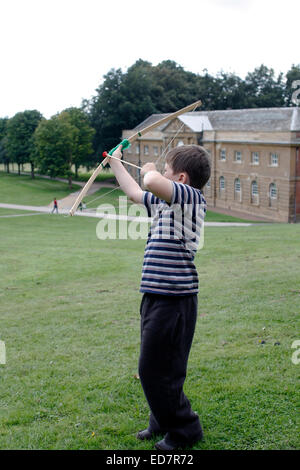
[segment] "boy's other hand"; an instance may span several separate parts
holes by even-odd
[[[156,167],[155,163],[150,162],[143,165],[143,166],[141,170],[141,176],[144,176],[147,172],[152,171],[156,171]]]

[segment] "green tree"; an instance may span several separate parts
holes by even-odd
[[[165,113],[175,111],[199,99],[197,84],[197,75],[189,71],[185,71],[183,67],[179,65],[175,62],[170,60],[165,60],[153,68],[152,73],[153,77],[152,80],[151,99],[157,111]]]
[[[83,106],[89,116],[90,122],[95,129],[94,146],[95,153],[101,153],[105,150],[109,150],[119,142],[122,134],[122,130],[133,128],[152,113],[170,112],[197,100],[197,75],[185,71],[173,61],[165,61],[154,68],[149,62],[140,59],[128,69],[126,73],[122,73],[121,69],[110,71],[104,78],[103,84],[96,90],[97,94],[89,101],[84,101]]]
[[[121,69],[116,70],[112,69],[105,75],[103,84],[96,90],[97,94],[88,102],[82,104],[88,115],[91,126],[95,129],[95,133],[93,141],[94,153],[95,162],[98,157],[97,155],[101,155],[104,150],[109,150],[117,144],[116,140],[120,137],[121,133],[124,128],[124,122],[119,112],[121,103],[124,101],[121,95],[121,91],[122,73]]]
[[[93,149],[92,142],[95,131],[90,125],[86,114],[81,108],[72,107],[65,110],[61,113],[61,119],[65,119],[69,121],[69,123],[77,129],[76,135],[74,133],[73,151],[72,160],[75,167],[75,177],[78,177],[78,169],[80,165],[84,165],[89,166],[90,162],[90,157],[93,153]]]
[[[72,172],[73,156],[77,138],[78,138],[78,131],[76,127],[71,124],[69,118],[65,112],[60,115],[58,114],[50,118],[49,120],[43,119],[40,123],[35,132],[36,156],[36,163],[40,169],[41,173],[49,175],[51,177],[63,176],[68,178],[70,190],[72,187]]]
[[[247,96],[245,107],[251,108],[260,107],[280,107],[285,105],[284,92],[285,84],[283,79],[283,75],[281,72],[276,79],[274,70],[263,65],[259,66],[252,72],[247,74],[245,81],[245,92]]]
[[[8,120],[6,128],[6,132],[7,142],[5,146],[7,154],[11,162],[16,162],[18,165],[18,172],[20,175],[20,170],[21,164],[27,163],[31,163],[31,175],[34,179],[34,140],[33,136],[36,129],[43,116],[36,110],[26,110],[26,111],[17,113],[15,116]]]
[[[7,117],[5,118],[0,118],[0,161],[2,164],[3,162],[6,167],[7,172],[9,173],[9,159],[6,148],[7,146],[7,123],[9,119]]]

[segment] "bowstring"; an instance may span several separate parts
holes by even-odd
[[[157,166],[158,164],[158,162],[163,158],[165,162],[166,154],[169,148],[174,141],[177,137],[178,135],[184,127],[185,125],[185,123],[183,123],[178,129],[174,136],[171,140],[166,146],[162,153],[155,162]],[[197,109],[198,105],[196,105],[191,112],[193,113],[196,109]]]
[[[157,167],[161,159],[163,159],[165,163],[165,160],[168,149],[177,137],[180,132],[181,132],[185,125],[185,123],[182,123],[182,124],[177,130],[171,141],[167,143],[160,156],[156,159],[155,164]],[[120,184],[110,191],[106,192],[104,193],[106,194],[101,194],[87,203],[86,202],[86,206],[88,206],[97,200],[100,200],[108,195],[121,188]],[[139,178],[139,174],[135,176],[131,175],[136,182]],[[190,112],[194,113],[198,106],[196,105],[192,111]],[[89,209],[98,209],[96,208],[92,208],[92,207]]]

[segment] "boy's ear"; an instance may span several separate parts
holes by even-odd
[[[189,182],[189,178],[187,173],[185,172],[183,172],[179,174],[179,178],[178,182],[185,184],[187,184]]]

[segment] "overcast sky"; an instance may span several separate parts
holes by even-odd
[[[0,0],[0,42],[1,46],[0,63],[0,117],[11,116],[26,109],[37,109],[47,118],[67,107],[80,105],[83,98],[90,98],[103,80],[103,76],[112,68],[121,68],[123,72],[139,58],[149,61],[154,65],[166,59],[174,60],[187,70],[201,74],[205,68],[211,75],[221,70],[235,73],[244,79],[245,74],[263,63],[279,72],[287,72],[293,63],[300,64],[299,0],[98,0]]]

